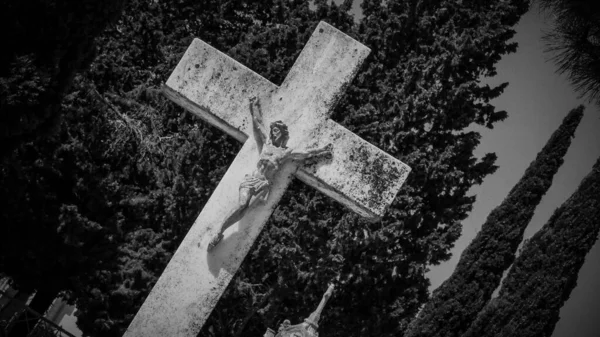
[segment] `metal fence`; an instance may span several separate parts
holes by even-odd
[[[18,299],[14,298],[4,291],[0,290],[0,297],[8,298],[11,304],[18,307],[19,311],[15,311],[15,314],[7,320],[0,321],[0,337],[11,337],[10,331],[17,325],[24,326],[27,331],[26,337],[75,337],[75,336],[37,312],[27,306],[27,304]]]

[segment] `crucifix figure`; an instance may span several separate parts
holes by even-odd
[[[279,120],[271,123],[269,133],[264,125],[260,103],[256,97],[251,97],[249,106],[252,117],[253,129],[258,150],[260,154],[256,169],[250,174],[245,175],[243,182],[239,185],[239,200],[238,205],[225,220],[221,226],[219,233],[215,235],[208,245],[208,250],[212,249],[223,239],[225,230],[243,218],[249,208],[251,199],[262,194],[264,201],[268,198],[270,185],[280,167],[286,162],[291,160],[300,162],[320,156],[327,158],[332,156],[332,145],[329,144],[322,148],[318,149],[303,151],[296,151],[286,146],[289,138],[288,126]]]
[[[370,49],[322,21],[317,27],[282,84],[278,86],[200,40],[194,40],[167,81],[163,91],[168,97],[202,119],[227,133],[244,144],[189,231],[125,333],[126,337],[143,336],[193,337],[197,335],[257,238],[294,176],[366,218],[376,220],[383,216],[386,208],[394,199],[410,170],[408,166],[377,148],[329,118],[332,111],[368,54]],[[253,113],[248,113],[248,99],[260,96],[260,101],[252,101]],[[268,132],[263,121],[275,122]],[[292,131],[287,138],[284,124]]]

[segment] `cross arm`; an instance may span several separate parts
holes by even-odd
[[[199,39],[194,39],[164,86],[163,91],[169,98],[186,109],[240,141],[244,142],[252,132],[252,118],[248,102],[249,97],[261,97],[268,93],[276,90],[277,86],[263,77]]]
[[[333,155],[331,160],[300,168],[296,174],[298,178],[336,200],[364,217],[376,220],[383,216],[386,208],[391,204],[410,171],[410,167],[371,144],[332,120],[327,120],[322,127],[315,130],[307,137],[314,140],[307,148],[320,148],[329,143],[333,144]]]

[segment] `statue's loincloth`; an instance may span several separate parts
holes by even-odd
[[[244,178],[243,182],[240,184],[239,189],[246,188],[250,190],[251,195],[257,195],[263,193],[263,198],[265,201],[268,197],[270,189],[270,182],[264,177],[258,177],[248,174]]]

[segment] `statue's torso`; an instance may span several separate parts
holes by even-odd
[[[255,177],[257,174],[264,177],[268,180],[271,181],[276,173],[279,169],[290,152],[290,149],[286,148],[278,147],[274,146],[271,144],[265,144],[260,155],[260,158],[257,164],[257,169],[255,172]]]

